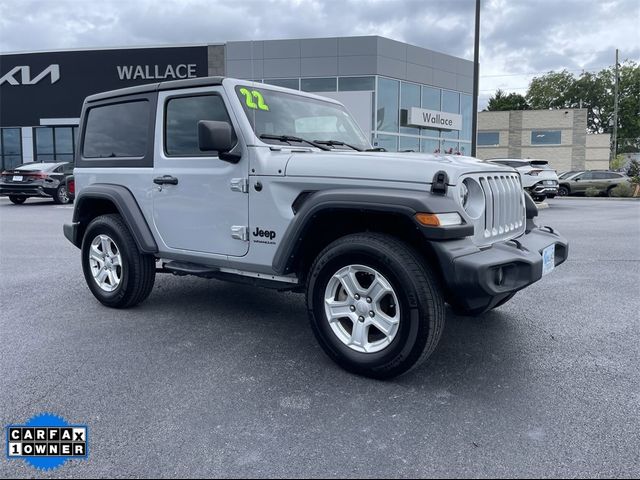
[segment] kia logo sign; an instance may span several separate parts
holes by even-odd
[[[33,78],[31,76],[30,66],[16,66],[0,78],[0,85],[3,85],[5,82],[11,85],[34,85],[43,80],[46,76],[50,76],[50,83],[53,84],[60,80],[60,68],[58,64],[53,64],[46,67],[43,71]]]

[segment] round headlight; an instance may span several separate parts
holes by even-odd
[[[485,208],[485,199],[483,190],[479,183],[475,179],[467,178],[461,183],[459,192],[461,204],[466,212],[471,218],[476,219],[480,217],[483,213]]]
[[[465,208],[468,202],[469,190],[466,184],[463,182],[460,186],[459,192],[460,200],[461,205]]]

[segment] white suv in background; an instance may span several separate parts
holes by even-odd
[[[528,191],[535,201],[542,201],[546,198],[554,198],[558,192],[559,182],[557,172],[551,168],[546,160],[528,159],[489,159],[490,162],[515,168],[520,174],[523,188]]]

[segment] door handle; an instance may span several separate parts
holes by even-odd
[[[154,178],[153,182],[158,185],[166,185],[164,184],[177,185],[179,180],[175,177],[169,175],[165,175],[163,176]]]

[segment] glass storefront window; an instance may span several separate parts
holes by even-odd
[[[375,146],[384,148],[388,151],[398,151],[398,137],[391,135],[386,135],[380,134],[375,141]]]
[[[34,129],[35,137],[35,145],[34,160],[40,162],[72,162],[74,157],[75,147],[75,141],[77,137],[77,127],[55,126],[57,127],[38,127]]]
[[[466,143],[460,142],[459,147],[459,151],[461,155],[465,155],[467,156],[471,155],[471,143]]]
[[[49,161],[54,159],[53,129],[49,127],[39,127],[35,129],[36,146],[35,159],[37,161]]]
[[[441,153],[446,154],[458,154],[460,153],[459,146],[459,142],[444,141],[443,140],[442,145]]]
[[[422,86],[422,108],[434,110],[440,110],[441,106],[441,99],[440,97],[441,93],[440,89],[435,88],[426,86]]]
[[[421,152],[426,153],[440,153],[440,149],[439,140],[431,139],[421,139]]]
[[[338,78],[338,91],[373,91],[375,88],[375,77],[342,77]]]
[[[402,82],[401,85],[400,106],[401,112],[401,124],[406,124],[408,110],[412,107],[420,107],[420,86],[412,83]],[[400,126],[400,132],[403,133],[416,134],[417,136],[420,132],[420,127],[414,127]]]
[[[0,166],[2,170],[14,168],[22,163],[22,143],[21,130],[18,128],[4,128],[1,130],[0,141],[0,158],[1,164]]]
[[[63,154],[73,154],[73,136],[71,128],[58,128],[54,130],[54,132],[56,153]]]
[[[299,82],[299,78],[289,78],[285,79],[265,79],[263,83],[267,84],[298,90],[300,89]]]
[[[380,77],[378,79],[377,104],[377,130],[389,132],[398,132],[399,128],[399,81]]]
[[[398,151],[407,151],[420,152],[420,139],[417,137],[409,137],[399,136],[399,146]]]
[[[460,114],[460,93],[444,90],[443,89],[442,96],[442,111],[451,113]],[[459,139],[459,131],[455,130],[448,131],[443,129],[441,136],[443,138]]]
[[[328,92],[333,91],[334,93],[337,89],[337,79],[334,77],[330,78],[311,78],[301,79],[301,90],[308,92]]]
[[[436,88],[426,86],[422,86],[422,94],[421,107],[427,109],[438,111],[442,110],[441,109],[441,90]],[[439,137],[440,133],[439,130],[430,128],[421,128],[421,134],[429,136]]]

